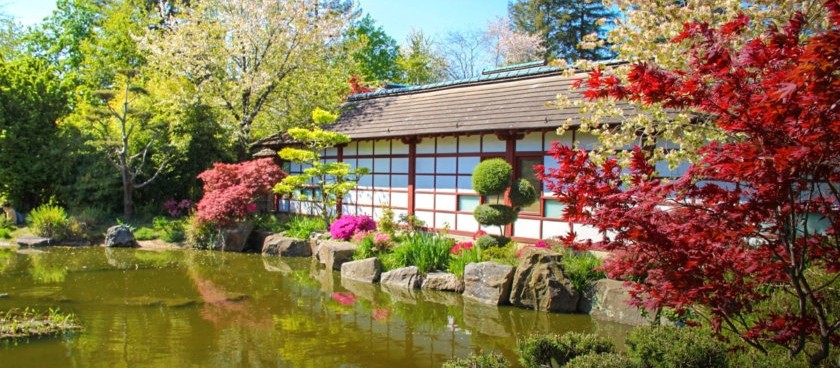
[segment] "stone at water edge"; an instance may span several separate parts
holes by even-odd
[[[523,249],[520,258],[520,262],[516,269],[513,280],[510,297],[510,304],[521,307],[538,310],[565,313],[573,313],[577,311],[580,295],[571,282],[564,274],[560,265],[562,258],[560,254],[544,249],[528,247]]]
[[[489,262],[471,263],[465,267],[464,278],[465,289],[463,294],[465,298],[471,299],[485,304],[500,305],[508,303],[514,271],[513,266],[503,265],[487,261]]]
[[[631,298],[627,287],[624,286],[622,281],[607,279],[602,279],[595,282],[582,300],[579,311],[585,313],[589,313],[593,319],[609,321],[629,325],[649,325],[651,321],[644,317],[641,309],[630,305],[629,302]],[[649,315],[654,315],[654,313],[649,313]]]
[[[273,234],[266,237],[261,248],[261,253],[265,255],[278,255],[286,257],[308,257],[312,255],[310,246],[308,241],[284,236],[283,234]]]
[[[383,285],[406,288],[410,289],[419,288],[422,283],[422,276],[416,266],[409,266],[407,267],[399,268],[382,274],[380,278],[380,283]]]
[[[346,262],[341,265],[341,279],[348,279],[362,282],[371,283],[378,281],[380,279],[381,271],[381,263],[379,259],[375,257],[355,261]]]
[[[324,264],[327,268],[338,271],[340,270],[343,263],[351,261],[356,248],[355,244],[347,242],[327,241],[321,241],[320,243],[318,257],[320,263]]]
[[[222,229],[222,243],[217,245],[212,249],[230,252],[243,252],[245,249],[247,244],[247,240],[254,227],[254,223],[247,221],[237,225],[236,227]]]
[[[452,273],[440,272],[433,272],[428,274],[427,274],[422,283],[421,289],[448,291],[460,293],[464,291],[464,283]]]
[[[20,246],[28,246],[32,247],[47,246],[51,244],[52,242],[50,238],[46,238],[33,236],[29,235],[26,235],[15,238],[15,242]]]
[[[138,245],[132,230],[127,225],[115,225],[107,229],[104,243],[106,247],[137,247]]]

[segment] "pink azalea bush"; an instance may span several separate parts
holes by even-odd
[[[376,229],[376,223],[371,217],[363,215],[362,216],[344,215],[330,225],[330,235],[335,239],[349,240],[357,233],[367,231],[372,231]]]
[[[163,203],[163,209],[172,217],[176,218],[181,216],[187,214],[192,207],[193,203],[187,199],[182,199],[180,202],[174,199],[170,199]]]
[[[256,205],[252,202],[260,197],[270,194],[273,186],[287,175],[274,162],[271,157],[234,164],[214,163],[214,167],[199,174],[198,178],[204,181],[204,195],[197,205],[197,218],[200,222],[211,223],[221,226],[227,226],[245,218],[256,210]]]
[[[473,243],[471,242],[465,241],[463,242],[459,242],[454,245],[450,250],[450,254],[460,254],[462,251],[472,249],[473,247]]]

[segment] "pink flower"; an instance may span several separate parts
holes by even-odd
[[[532,246],[536,248],[551,249],[551,247],[543,240],[541,240],[537,242]]]
[[[389,315],[389,310],[385,309],[378,309],[374,308],[372,311],[372,315],[375,321],[376,320],[381,320],[386,319]]]
[[[473,236],[473,240],[477,240],[478,238],[482,236],[487,235],[487,232],[484,231],[479,229],[479,230],[474,233]]]
[[[390,242],[390,237],[388,234],[378,233],[374,236],[373,240],[375,244],[380,245],[384,245]]]
[[[332,293],[331,298],[335,300],[339,303],[343,305],[352,305],[356,302],[357,298],[353,293],[349,292],[343,292],[339,293]]]
[[[462,252],[464,250],[472,249],[474,243],[470,242],[459,242],[452,247],[450,251],[450,254],[458,254]]]
[[[246,211],[249,213],[252,213],[256,211],[257,207],[255,203],[248,203],[246,207]]]

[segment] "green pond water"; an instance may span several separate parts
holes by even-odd
[[[621,325],[594,321],[585,315],[565,315],[474,304],[453,293],[389,290],[376,285],[353,283],[341,280],[338,273],[321,269],[312,260],[202,251],[86,248],[42,248],[37,249],[0,248],[0,309],[34,307],[44,311],[54,307],[76,315],[84,330],[59,337],[0,342],[0,367],[439,367],[445,360],[479,350],[500,352],[514,362],[516,340],[532,333],[577,331],[599,333],[621,343],[629,329]]]

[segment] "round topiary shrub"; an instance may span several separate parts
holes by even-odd
[[[527,179],[519,179],[512,184],[509,195],[512,205],[516,207],[522,207],[531,205],[538,199],[538,193],[536,189]]]
[[[477,222],[483,225],[489,225],[502,226],[514,222],[518,216],[518,212],[513,208],[508,206],[495,204],[483,204],[476,207],[473,214]]]
[[[482,249],[489,249],[495,247],[499,247],[500,245],[498,241],[495,236],[489,235],[483,235],[475,240],[474,246],[478,247]]]
[[[617,353],[605,353],[601,354],[589,354],[578,356],[570,360],[563,368],[637,368],[638,366],[634,363],[632,359],[627,356]]]
[[[570,332],[563,335],[533,335],[519,342],[517,349],[520,356],[520,362],[524,367],[533,368],[551,366],[563,366],[576,357],[591,354],[615,353],[615,347],[609,339],[591,334]]]
[[[713,337],[711,332],[695,327],[657,326],[655,327],[642,327],[634,329],[627,338],[626,343],[630,350],[629,355],[642,366],[656,368],[662,367],[707,368],[728,367],[727,349],[725,345]]]
[[[488,196],[501,194],[505,192],[509,185],[512,177],[512,166],[502,159],[498,158],[486,160],[478,164],[474,170],[472,178],[472,186],[475,191],[482,195]]]

